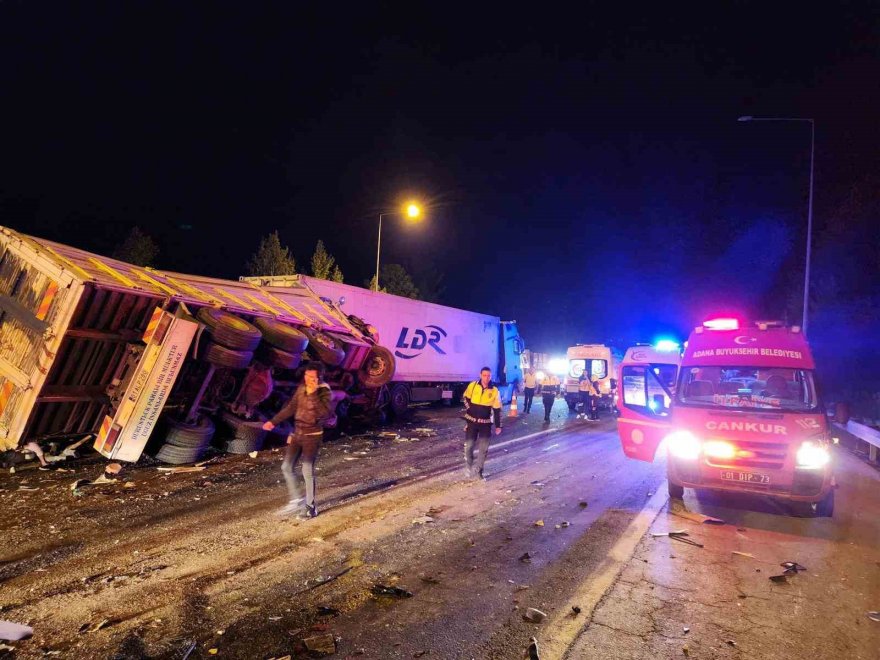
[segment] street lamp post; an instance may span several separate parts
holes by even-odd
[[[810,177],[809,184],[808,219],[805,270],[802,320],[802,331],[806,336],[808,327],[808,308],[810,277],[812,230],[812,222],[814,175],[815,129],[815,124],[813,118],[783,117],[764,117],[742,116],[737,119],[741,122],[756,121],[774,121],[809,122],[811,131]]]
[[[376,268],[375,275],[375,291],[379,291],[379,271],[380,261],[381,241],[382,219],[384,216],[395,215],[404,215],[412,219],[418,218],[421,214],[421,209],[416,203],[409,203],[403,212],[385,212],[379,214],[377,246]]]

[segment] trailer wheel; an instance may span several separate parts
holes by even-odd
[[[321,361],[331,366],[338,366],[345,360],[345,352],[341,349],[336,341],[328,334],[318,331],[311,331],[307,330],[306,333],[309,338],[309,348]]]
[[[254,351],[262,338],[260,331],[250,323],[233,314],[211,307],[204,307],[197,312],[197,319],[207,326],[215,342],[233,350],[244,351]]]
[[[409,387],[403,383],[398,383],[391,388],[390,397],[390,407],[392,412],[395,417],[401,417],[407,412],[411,398]]]
[[[268,344],[288,353],[302,353],[308,345],[309,341],[308,337],[302,332],[294,326],[273,319],[259,318],[255,320],[254,325],[262,332],[263,340]]]
[[[390,382],[394,375],[396,366],[394,356],[388,349],[377,345],[373,345],[359,372],[359,378],[362,384],[367,387],[372,388],[380,387]]]
[[[206,346],[203,353],[202,358],[205,361],[220,367],[235,369],[243,369],[249,366],[253,358],[253,353],[249,351],[234,350],[213,342],[209,342]]]
[[[263,346],[258,353],[258,357],[263,360],[271,366],[283,369],[296,369],[300,364],[302,360],[302,353],[293,353],[282,350],[273,346]]]
[[[155,455],[156,459],[166,463],[178,465],[197,462],[203,453],[203,448],[184,448],[165,443],[158,451]]]
[[[221,415],[221,422],[223,426],[223,436],[227,439],[223,447],[228,453],[243,454],[262,448],[267,432],[262,429],[263,419],[247,420],[225,412]]]
[[[165,439],[166,444],[181,448],[193,449],[206,447],[214,436],[215,427],[209,418],[203,418],[195,424],[188,424],[184,421],[169,417],[164,420],[167,428]]]
[[[683,499],[684,491],[684,487],[679,485],[674,484],[668,480],[668,493],[671,498],[680,500]]]

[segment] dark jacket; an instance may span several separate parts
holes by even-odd
[[[277,425],[285,420],[293,418],[296,433],[305,434],[315,434],[323,431],[323,424],[330,415],[331,397],[330,387],[325,383],[321,382],[315,392],[311,394],[306,394],[306,388],[304,384],[298,387],[288,403],[270,420],[273,425]]]

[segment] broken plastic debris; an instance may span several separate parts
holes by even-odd
[[[546,613],[542,611],[535,608],[528,608],[524,615],[524,619],[533,623],[539,623],[546,619],[547,615]]]
[[[525,656],[525,660],[540,660],[539,653],[538,643],[535,637],[530,637],[529,643],[527,647]]]
[[[784,573],[795,574],[802,571],[807,571],[806,567],[801,565],[796,562],[784,562],[780,564],[784,569]]]
[[[408,598],[413,596],[412,593],[404,589],[397,587],[378,584],[372,588],[371,592],[377,596],[390,596],[402,598]]]
[[[104,472],[107,474],[115,475],[118,474],[122,471],[122,465],[118,463],[111,463],[107,465],[106,464]]]
[[[756,558],[750,553],[749,553],[738,551],[732,551],[732,554],[749,558]]]
[[[669,512],[673,515],[700,523],[721,525],[725,524],[725,521],[721,519],[706,515],[688,511],[678,508],[670,508]]]
[[[777,575],[769,576],[769,580],[770,580],[777,583],[787,583],[787,576],[784,574],[779,574],[781,575]]]
[[[248,453],[249,457],[253,459],[253,458],[257,458],[258,454],[258,451],[253,451]]]
[[[534,522],[534,526],[539,527],[543,527],[544,525],[544,521],[542,520],[538,520]]]
[[[195,465],[193,466],[169,467],[158,467],[157,470],[161,472],[172,474],[182,473],[197,472],[201,471],[205,469],[205,465]]]
[[[690,632],[690,628],[688,627],[683,627],[683,633],[686,634]]]
[[[425,515],[425,516],[418,517],[412,520],[412,524],[417,525],[421,525],[434,522],[434,518],[430,516]]]
[[[880,622],[880,611],[868,611],[867,614],[868,618],[876,622]]]
[[[333,633],[325,633],[303,639],[303,643],[307,651],[311,653],[315,653],[323,655],[331,655],[336,653],[336,642]]]
[[[8,641],[17,641],[27,639],[33,635],[33,628],[20,624],[8,621],[0,621],[0,639]]]
[[[734,640],[730,639],[725,642],[730,646],[734,647],[736,646],[736,642]]]
[[[211,655],[215,655],[218,653],[218,649],[216,648],[212,648],[208,650],[208,653]]]
[[[519,557],[519,561],[523,562],[524,563],[531,563],[532,556],[531,556],[529,552],[525,553]]]

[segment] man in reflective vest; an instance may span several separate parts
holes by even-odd
[[[480,370],[480,380],[471,382],[466,388],[463,399],[466,410],[464,418],[467,422],[465,446],[465,459],[468,475],[472,478],[483,478],[483,467],[487,456],[492,424],[494,416],[495,434],[501,434],[501,397],[498,389],[491,380],[491,369],[487,366]],[[478,446],[476,460],[474,456],[474,442],[478,440]]]
[[[579,399],[582,406],[582,412],[577,414],[577,419],[586,419],[590,413],[592,403],[591,398],[593,386],[587,371],[585,370],[580,377],[578,383]]]
[[[545,413],[544,422],[550,422],[550,414],[556,397],[559,391],[560,381],[553,373],[547,373],[541,385],[541,391]]]
[[[533,399],[537,386],[537,379],[534,368],[529,368],[527,372],[524,376],[523,385],[524,383],[524,413],[529,415],[533,400]]]

